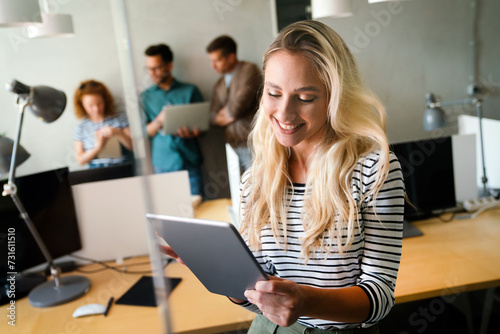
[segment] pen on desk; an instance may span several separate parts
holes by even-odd
[[[104,313],[104,317],[106,317],[109,311],[114,300],[113,296],[112,298],[111,296],[110,298],[107,305],[106,309]]]

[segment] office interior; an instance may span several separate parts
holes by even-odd
[[[21,143],[31,154],[30,158],[16,169],[20,176],[67,166],[72,171],[81,170],[73,155],[73,131],[77,122],[70,99],[82,80],[95,79],[107,84],[115,98],[119,110],[127,113],[136,144],[143,137],[138,112],[137,94],[152,84],[145,69],[144,51],[150,44],[167,43],[174,52],[174,77],[178,80],[197,84],[206,102],[210,100],[213,85],[219,77],[211,67],[205,48],[212,39],[223,34],[230,34],[238,42],[238,58],[261,65],[263,54],[278,32],[276,0],[186,0],[70,0],[55,0],[51,2],[50,11],[72,15],[75,33],[72,37],[29,39],[25,28],[0,28],[0,82],[16,79],[30,85],[48,85],[64,91],[69,102],[63,115],[54,123],[44,124],[30,115],[24,121]],[[365,0],[352,0],[353,15],[348,17],[318,19],[339,33],[351,48],[366,84],[379,96],[387,110],[387,135],[391,143],[458,134],[458,118],[447,127],[431,133],[424,131],[422,124],[426,93],[432,92],[444,100],[460,100],[468,97],[468,88],[473,82],[472,73],[476,71],[483,97],[483,117],[500,123],[500,19],[500,2],[493,0],[416,0],[370,4]],[[386,321],[387,333],[415,332],[432,333],[451,328],[466,333],[467,324],[459,307],[438,308],[434,298],[398,304]],[[230,199],[223,131],[210,130],[199,140],[204,156],[204,175],[208,200]],[[14,94],[0,88],[0,133],[13,138],[16,130],[17,108]],[[486,293],[484,288],[467,293],[475,327],[479,327]],[[477,33],[476,63],[472,61],[471,41],[475,28]],[[456,114],[475,115],[474,108],[454,108]],[[492,180],[499,180],[500,167],[488,169]],[[500,328],[493,315],[490,322],[491,332]],[[492,315],[500,313],[499,301],[492,306]],[[423,308],[435,311],[426,318],[420,313]],[[128,40],[123,39],[122,23],[127,27]],[[500,223],[498,213],[493,219]],[[500,267],[500,263],[491,263],[492,266]],[[244,328],[230,331],[244,332]]]

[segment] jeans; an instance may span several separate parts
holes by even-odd
[[[296,323],[288,327],[281,327],[275,324],[260,314],[254,319],[248,333],[249,334],[318,334],[379,334],[378,323],[368,328],[349,329],[341,330],[325,330],[317,328],[312,328],[304,326],[298,323]]]
[[[89,167],[90,169],[97,168],[101,168],[114,166],[121,165],[127,162],[128,161],[124,158],[103,158],[99,159],[93,159],[93,160],[89,162]]]

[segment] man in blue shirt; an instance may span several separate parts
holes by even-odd
[[[178,135],[172,135],[161,133],[166,112],[162,111],[163,106],[202,102],[202,95],[195,85],[179,82],[172,76],[173,60],[173,54],[168,46],[164,44],[149,46],[145,51],[146,59],[146,66],[154,85],[141,93],[140,99],[146,122],[146,132],[151,139],[152,151],[152,161],[155,173],[159,173],[188,170],[192,195],[203,195],[203,185],[201,168],[202,160],[201,152],[195,138],[200,134],[196,128],[192,132],[185,128],[178,130]]]

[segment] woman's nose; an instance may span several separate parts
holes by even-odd
[[[289,98],[283,97],[280,102],[277,110],[281,121],[290,121],[293,116],[295,113],[295,103]]]

